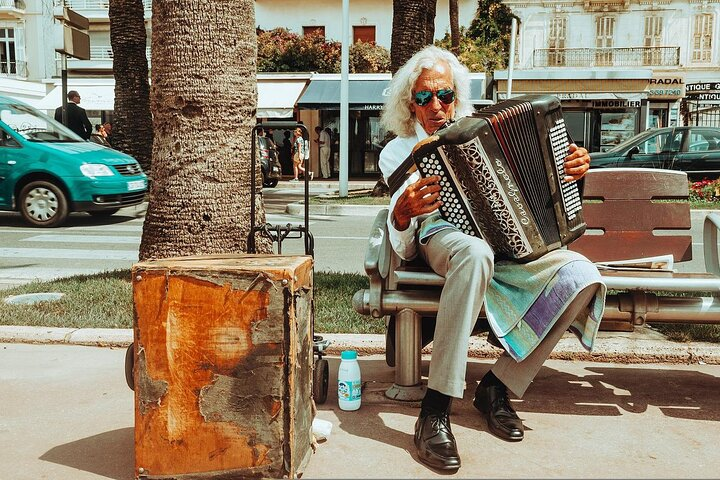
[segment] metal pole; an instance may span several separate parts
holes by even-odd
[[[62,121],[63,125],[68,126],[67,115],[67,93],[68,89],[67,66],[67,56],[64,52],[61,56],[62,58],[61,83],[62,109]]]
[[[511,26],[512,30],[511,35],[511,39],[509,57],[508,77],[507,86],[507,99],[511,99],[512,88],[512,84],[513,72],[515,56],[515,46],[516,40],[517,20],[513,16]]]
[[[348,159],[349,129],[349,0],[343,0],[342,5],[342,17],[341,67],[340,102],[340,142],[339,146],[340,160],[339,183],[339,197],[348,197],[348,177],[349,163]]]

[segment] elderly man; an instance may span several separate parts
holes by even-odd
[[[449,419],[451,399],[463,397],[469,339],[484,301],[492,333],[506,350],[476,387],[473,404],[486,418],[490,432],[506,441],[521,441],[524,437],[524,426],[509,401],[507,389],[521,397],[564,332],[571,326],[587,349],[592,347],[604,306],[605,288],[595,267],[581,255],[565,250],[556,250],[526,265],[495,260],[493,252],[485,240],[463,233],[439,216],[439,176],[421,178],[416,171],[391,197],[388,225],[390,243],[401,258],[410,259],[419,254],[436,273],[445,277],[445,285],[441,293],[428,378],[428,387],[415,428],[414,440],[420,461],[436,469],[456,470],[461,463]],[[448,122],[472,113],[468,71],[450,52],[431,46],[417,53],[394,75],[382,119],[384,126],[398,135],[380,153],[380,167],[387,181],[419,141],[433,134]],[[590,159],[585,149],[571,145],[565,163],[566,181],[578,180],[587,172]]]

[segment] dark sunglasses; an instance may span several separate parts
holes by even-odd
[[[443,104],[448,105],[454,101],[455,97],[455,92],[451,89],[441,89],[436,92],[432,92],[427,90],[420,91],[415,93],[414,98],[415,103],[419,106],[424,106],[430,103],[433,97],[436,96]]]

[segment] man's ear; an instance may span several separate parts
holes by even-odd
[[[410,105],[410,109],[413,114],[417,113],[416,112],[416,106],[414,102],[413,101]]]

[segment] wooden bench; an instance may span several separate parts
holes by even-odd
[[[692,260],[691,216],[688,201],[688,182],[685,172],[649,169],[599,169],[589,171],[585,178],[583,211],[588,228],[585,234],[569,246],[597,263],[672,254],[676,264]],[[420,365],[422,342],[422,319],[437,315],[440,292],[445,280],[417,260],[405,263],[394,252],[389,242],[386,224],[388,212],[386,208],[378,214],[371,231],[365,259],[365,269],[370,281],[370,287],[356,292],[352,302],[356,311],[378,318],[385,317],[389,328],[388,353],[394,348],[395,384],[385,393],[391,398],[410,400],[421,398]],[[600,329],[629,331],[645,322],[720,323],[720,267],[717,238],[720,227],[720,215],[711,212],[705,217],[703,244],[706,271],[689,273],[657,271],[600,270],[610,292]]]

